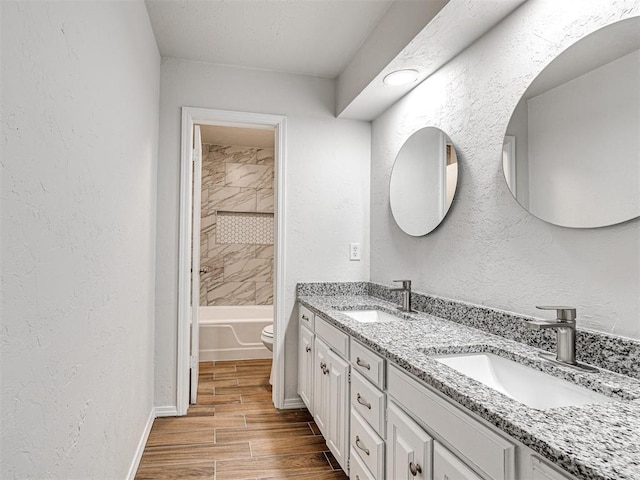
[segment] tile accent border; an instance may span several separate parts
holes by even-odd
[[[535,318],[507,311],[413,291],[412,296],[412,306],[414,310],[452,321],[550,352],[556,352],[556,333],[548,330],[537,331],[531,330],[525,326],[524,322]],[[577,328],[577,360],[640,380],[640,341],[603,333]],[[358,295],[366,295],[394,303],[400,303],[400,292],[390,292],[391,287],[371,282],[319,282],[315,283],[297,283],[297,296]]]

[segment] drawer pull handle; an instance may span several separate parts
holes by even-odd
[[[357,357],[356,362],[357,365],[361,367],[365,368],[368,370],[372,369],[371,368],[370,364],[362,362],[360,358],[361,357]]]
[[[322,369],[323,374],[328,374],[329,370],[325,362],[321,362],[320,365],[321,371]]]
[[[303,320],[308,321],[309,321],[309,318],[305,315],[303,313],[302,318]]]
[[[367,402],[363,398],[360,393],[357,393],[357,402],[364,406],[370,410],[371,410],[371,403]]]
[[[308,344],[305,348],[305,350],[307,353],[311,351],[311,348]]]
[[[359,438],[359,436],[356,436],[356,440],[355,442],[357,447],[364,452],[365,452],[366,455],[370,455],[370,450],[364,447],[363,447]]]
[[[417,476],[418,473],[422,473],[422,469],[420,465],[419,464],[415,464],[412,462],[410,462],[409,467],[410,473],[411,471],[412,476]]]

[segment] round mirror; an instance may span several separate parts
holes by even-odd
[[[426,235],[438,226],[449,210],[455,193],[458,175],[458,169],[456,152],[448,136],[438,128],[426,127],[416,132],[404,143],[397,156],[392,170],[390,182],[390,204],[393,217],[400,228],[406,233],[413,236]]]
[[[507,185],[520,205],[537,217],[552,224],[576,228],[591,228],[616,224],[640,216],[640,16],[605,27],[589,35],[570,47],[550,63],[531,84],[516,107],[506,131],[503,149],[503,168]]]

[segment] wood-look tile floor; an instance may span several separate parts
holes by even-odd
[[[272,405],[269,378],[271,364],[269,360],[259,360],[200,362],[200,369],[197,404],[190,407],[187,416],[158,418],[154,422],[135,480],[274,480],[278,479],[325,480],[348,480],[330,452],[310,413],[306,409],[278,410]]]

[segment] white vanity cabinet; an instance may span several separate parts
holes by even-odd
[[[387,410],[386,467],[386,479],[402,480],[421,479],[431,480],[433,439],[420,426],[393,403],[389,402]]]
[[[349,363],[335,351],[336,345],[332,342],[338,338],[337,348],[343,345],[339,335],[344,335],[349,342],[347,336],[319,318],[315,318],[316,334],[314,349],[313,375],[313,413],[315,421],[324,437],[330,450],[344,471],[348,472],[349,444],[349,380],[350,370]]]
[[[315,337],[314,333],[302,324],[300,324],[299,329],[298,356],[298,393],[310,412],[314,414],[313,395],[313,387],[314,349],[314,343]]]
[[[298,339],[298,393],[309,410],[325,439],[330,450],[344,471],[348,473],[349,445],[349,395],[350,367],[347,360],[348,356],[349,336],[331,325],[299,303],[298,308],[299,334]]]
[[[351,379],[351,428],[350,439],[352,454],[351,464],[356,463],[365,465],[367,477],[376,480],[383,480],[385,476],[385,430],[386,396],[384,392],[385,362],[383,358],[352,338],[350,343]]]
[[[304,307],[299,305],[298,389],[300,396],[311,412],[331,451],[344,471],[355,480],[577,480],[554,466],[527,447],[400,368]]]
[[[424,427],[424,431],[438,442],[438,451],[432,457],[435,480],[482,480],[515,480],[515,444],[509,441],[472,417],[450,401],[410,376],[399,368],[390,364],[388,371],[388,394],[407,413]]]
[[[313,414],[314,407],[313,394],[313,386],[314,345],[315,337],[314,331],[315,315],[308,309],[302,305],[298,305],[298,318],[299,322],[298,343],[298,393],[308,409]]]
[[[534,454],[530,456],[531,480],[570,480],[573,478],[559,472],[553,467],[549,465],[538,457],[538,456]]]
[[[438,442],[434,442],[433,467],[433,480],[484,480],[473,471]]]

